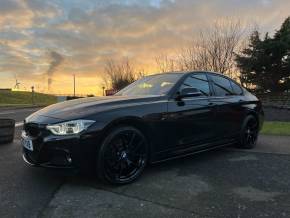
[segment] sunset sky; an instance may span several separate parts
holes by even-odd
[[[154,60],[157,55],[164,54],[172,54],[194,38],[198,31],[209,26],[217,19],[239,19],[244,23],[258,26],[261,32],[269,31],[271,33],[278,29],[285,18],[290,15],[290,0],[284,0],[185,0],[92,0],[0,0],[0,88],[12,88],[15,83],[15,74],[20,83],[20,89],[28,88],[34,85],[37,91],[47,92],[48,75],[52,78],[51,93],[66,94],[72,93],[72,75],[76,73],[77,87],[77,94],[101,94],[101,88],[103,84],[101,77],[103,73],[104,61],[110,58],[118,60],[125,58],[130,59],[136,68],[151,73],[156,72],[157,68]]]

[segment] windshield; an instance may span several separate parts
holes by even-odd
[[[171,74],[161,74],[149,76],[143,78],[136,81],[123,89],[114,95],[128,96],[151,95],[166,95],[174,85],[181,77],[184,74],[173,73]]]

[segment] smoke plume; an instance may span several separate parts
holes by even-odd
[[[49,69],[47,70],[48,82],[48,90],[50,90],[51,86],[53,80],[52,79],[54,73],[57,69],[58,66],[62,63],[64,59],[62,55],[54,51],[51,51],[49,55],[50,55],[51,62],[50,63]]]

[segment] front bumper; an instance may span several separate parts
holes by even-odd
[[[55,157],[51,155],[49,158],[42,159],[40,158],[36,159],[32,159],[31,157],[33,152],[30,151],[24,148],[23,147],[23,152],[22,157],[25,163],[26,163],[31,166],[36,166],[48,168],[75,168],[75,166],[72,161],[72,160],[69,155],[58,156],[56,157],[55,155]]]
[[[53,135],[48,131],[44,128],[36,124],[30,124],[24,124],[24,130],[25,134],[32,141],[33,147],[33,151],[26,149],[28,148],[23,147],[23,160],[31,166],[37,166],[51,168],[81,168],[79,169],[87,168],[94,165],[97,149],[97,145],[98,137],[94,134],[88,134],[84,133],[80,135],[68,136],[57,136]]]

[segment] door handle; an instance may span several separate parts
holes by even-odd
[[[208,106],[212,106],[216,104],[213,103],[212,102],[208,103]]]

